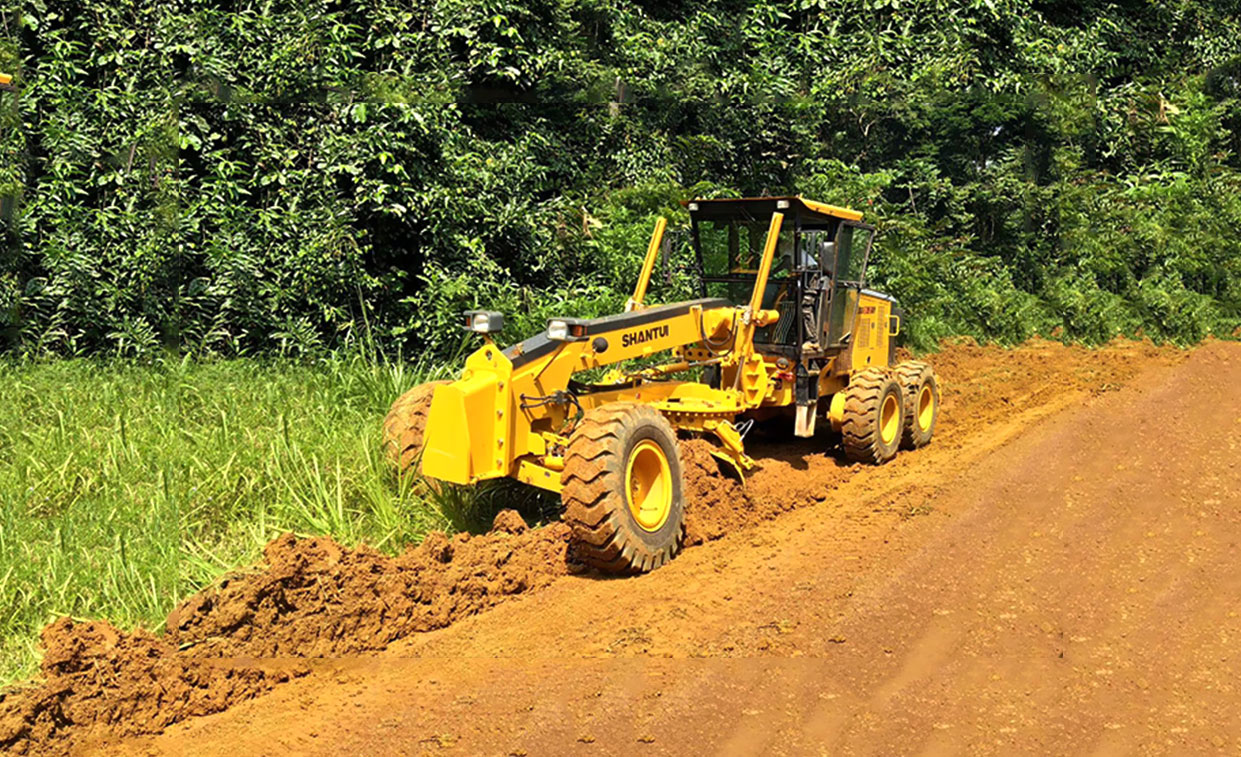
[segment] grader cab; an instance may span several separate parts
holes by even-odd
[[[758,464],[745,451],[745,435],[755,422],[786,423],[793,434],[835,445],[834,435],[815,433],[820,421],[831,425],[848,460],[879,464],[891,459],[900,447],[914,449],[930,442],[938,410],[939,392],[932,368],[921,361],[893,364],[901,313],[892,297],[865,288],[865,271],[874,231],[855,211],[792,196],[742,199],[699,199],[687,203],[698,298],[669,304],[647,304],[646,296],[667,226],[662,218],[656,224],[637,283],[623,313],[594,319],[552,318],[545,331],[502,350],[491,338],[504,324],[500,312],[469,311],[462,326],[483,336],[484,345],[467,358],[459,380],[415,387],[395,402],[384,423],[384,445],[399,470],[459,486],[505,476],[560,494],[579,558],[606,573],[641,573],[657,568],[678,553],[684,533],[684,508],[678,439],[703,436],[716,444],[717,456],[744,472]],[[594,369],[605,369],[600,379],[579,380]]]

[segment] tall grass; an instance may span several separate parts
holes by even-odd
[[[257,558],[267,540],[282,532],[329,534],[345,543],[364,542],[394,552],[434,528],[473,528],[485,519],[468,493],[450,492],[431,502],[394,478],[379,450],[379,426],[390,402],[410,385],[443,375],[426,365],[391,364],[355,354],[327,357],[315,362],[238,360],[206,362],[173,359],[151,364],[84,360],[0,363],[0,684],[34,672],[38,629],[54,616],[105,617],[121,625],[157,628],[174,602],[218,577],[222,572]]]

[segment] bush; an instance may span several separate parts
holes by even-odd
[[[1236,11],[1202,1],[1163,6],[951,2],[863,3],[852,0],[691,4],[442,0],[412,6],[392,0],[268,4],[263,11],[191,0],[36,0],[3,15],[0,69],[16,71],[20,93],[0,95],[0,335],[9,352],[71,354],[317,352],[373,336],[387,353],[451,355],[461,348],[455,311],[468,307],[502,308],[511,318],[505,340],[523,337],[550,313],[586,315],[612,310],[625,300],[655,214],[685,220],[679,201],[696,195],[801,193],[863,208],[885,234],[874,253],[873,278],[907,304],[911,339],[925,347],[954,332],[1007,342],[1054,331],[1089,342],[1138,331],[1182,342],[1239,327],[1240,93]],[[687,290],[683,270],[666,285],[670,297]]]

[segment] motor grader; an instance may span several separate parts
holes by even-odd
[[[645,298],[665,235],[666,220],[657,220],[633,293],[623,313],[599,318],[552,318],[543,332],[502,350],[490,337],[503,327],[503,314],[487,311],[465,312],[461,326],[482,335],[483,345],[468,357],[458,380],[417,386],[395,401],[384,423],[384,447],[401,472],[462,486],[505,476],[559,494],[579,559],[605,573],[644,573],[665,564],[679,551],[684,534],[685,505],[678,440],[699,437],[712,441],[716,455],[742,475],[757,465],[745,450],[745,436],[756,423],[784,428],[797,437],[822,439],[825,448],[838,443],[848,460],[878,465],[932,440],[940,400],[932,367],[922,362],[893,363],[902,314],[893,297],[865,288],[865,272],[874,230],[856,211],[795,196],[739,199],[697,199],[687,203],[698,299],[650,305]],[[821,420],[835,433],[814,435]]]

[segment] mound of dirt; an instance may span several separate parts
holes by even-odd
[[[506,510],[497,515],[492,531],[484,535],[430,533],[420,545],[392,558],[365,546],[350,550],[327,538],[298,538],[290,534],[271,542],[265,549],[266,566],[261,571],[232,574],[211,588],[186,600],[168,615],[165,640],[196,656],[332,656],[381,649],[396,639],[445,626],[462,617],[484,610],[511,596],[541,587],[577,568],[569,556],[569,528],[561,523],[530,531],[517,513]]]
[[[704,440],[688,440],[680,443],[686,503],[686,546],[692,546],[711,541],[775,516],[782,512],[824,500],[830,491],[844,481],[857,465],[842,462],[835,444],[825,432],[812,439],[755,443],[751,445],[758,467],[747,474],[745,485],[731,474],[726,474],[711,452],[714,447]]]
[[[162,639],[142,629],[127,634],[104,622],[57,621],[43,631],[42,681],[0,696],[0,752],[18,754],[64,753],[99,729],[112,737],[154,733],[185,718],[221,711],[308,670],[296,664],[282,669],[259,665],[256,658],[314,657],[377,650],[403,636],[444,626],[579,569],[569,556],[569,528],[561,523],[531,531],[517,513],[506,509],[497,515],[492,531],[484,535],[431,533],[420,545],[392,558],[365,546],[350,550],[327,538],[299,538],[287,533],[265,548],[265,565],[225,577],[217,585],[183,601],[168,617]]]
[[[719,469],[719,463],[711,453],[714,448],[710,442],[698,439],[683,441],[679,444],[683,476],[683,493],[685,501],[686,546],[692,546],[716,539],[741,526],[752,517],[753,504],[738,480],[724,476]]]
[[[1119,340],[1100,350],[1034,338],[1018,350],[992,345],[981,346],[967,337],[943,345],[942,351],[926,358],[934,367],[940,382],[943,403],[934,445],[961,448],[1007,424],[1021,424],[1023,412],[1052,406],[1056,398],[1078,392],[1096,394],[1109,391],[1128,381],[1150,364],[1176,362],[1186,355],[1171,347],[1161,347],[1145,342]],[[698,545],[792,509],[822,502],[862,466],[846,461],[830,431],[822,427],[813,439],[747,439],[747,449],[759,466],[747,474],[745,486],[721,473],[710,443],[699,440],[683,441],[680,446],[685,479],[687,546]],[[914,357],[905,349],[898,350],[898,362]]]
[[[222,711],[234,703],[261,694],[276,684],[305,673],[304,667],[280,670],[263,669],[256,664],[231,664],[187,658],[168,643],[141,629],[127,634],[102,621],[80,623],[64,618],[44,628],[41,639],[45,652],[42,664],[43,683],[0,696],[0,750],[7,754],[53,753],[69,749],[61,738],[73,729],[79,738],[95,728],[106,729],[110,735],[124,736],[158,732],[171,723],[190,717]]]

